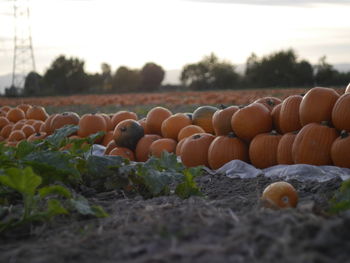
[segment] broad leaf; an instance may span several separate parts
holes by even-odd
[[[40,189],[39,190],[39,194],[41,198],[44,198],[51,195],[58,195],[64,197],[68,199],[72,197],[72,195],[69,190],[65,187],[60,185],[50,185],[52,186],[47,186]]]

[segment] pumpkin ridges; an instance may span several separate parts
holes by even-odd
[[[181,113],[177,113],[177,114],[172,115],[163,121],[161,127],[161,132],[163,137],[166,138],[171,138],[175,140],[179,139],[178,138],[178,134],[182,128],[187,127],[185,126],[191,125],[192,121],[185,114]]]
[[[138,142],[136,146],[135,152],[135,156],[136,160],[140,162],[144,162],[148,160],[150,153],[150,145],[155,141],[162,138],[162,137],[156,134],[145,134]]]
[[[343,130],[340,135],[333,143],[331,147],[331,158],[334,165],[341,167],[350,168],[350,136],[348,131]]]
[[[314,123],[309,123],[302,128],[297,135],[294,141],[292,148],[292,154],[294,163],[298,164],[303,163],[303,164],[320,165],[331,165],[332,163],[330,152],[332,144],[338,136],[336,129],[328,126],[324,124]]]
[[[158,106],[153,108],[147,113],[146,120],[146,129],[149,133],[154,134],[162,135],[161,130],[161,128],[163,121],[172,115],[171,111],[163,107]]]
[[[144,132],[143,127],[135,120],[131,119],[127,119],[118,123],[114,130],[113,137],[114,141],[115,141],[117,146],[122,147],[128,148],[134,151],[139,140],[144,136]]]
[[[279,117],[280,119],[280,114],[282,103],[281,103],[277,105],[272,109],[271,114],[272,119],[273,123],[273,127],[271,127],[279,133],[283,133],[281,131]]]
[[[215,135],[218,136],[222,135],[226,135],[232,132],[231,120],[232,116],[239,108],[238,106],[231,106],[226,108],[217,110],[213,115],[212,119],[212,123]]]
[[[271,112],[275,106],[280,105],[278,104],[282,103],[282,100],[276,97],[267,96],[258,99],[253,102],[254,103],[260,103],[267,107],[269,110]]]
[[[23,110],[19,108],[12,108],[7,112],[6,117],[9,121],[15,123],[23,119],[25,119],[25,114]]]
[[[334,105],[332,112],[332,123],[337,130],[340,131],[345,130],[349,132],[350,132],[350,92],[344,94],[338,98],[338,99]]]
[[[261,169],[269,167],[277,164],[277,150],[279,142],[282,136],[275,131],[268,133],[262,133],[255,136],[251,142],[249,146],[249,157],[252,164],[256,167]]]
[[[77,134],[78,132],[78,136],[83,137],[83,138],[101,131],[107,132],[107,125],[105,119],[101,116],[97,114],[84,114],[80,119],[78,124],[79,128]],[[102,138],[99,138],[97,142],[102,141]]]
[[[211,169],[217,169],[226,163],[232,160],[237,159],[247,162],[249,161],[248,148],[247,144],[242,140],[235,136],[233,132],[227,135],[217,136],[211,143],[208,150],[208,162]]]
[[[315,122],[320,123],[323,121],[331,121],[333,107],[340,95],[333,89],[321,87],[316,87],[311,89],[304,95],[299,108],[299,116],[301,125],[304,126],[309,123]]]
[[[292,155],[292,147],[297,134],[297,132],[288,132],[290,133],[285,133],[281,138],[278,145],[277,152],[277,163],[280,164],[294,164],[293,158]]]
[[[214,131],[212,119],[214,114],[218,109],[218,108],[211,106],[203,106],[196,108],[192,115],[192,124],[202,127],[205,131],[207,133],[214,134]]]
[[[109,153],[109,155],[116,156],[120,156],[124,158],[129,159],[131,161],[135,161],[135,157],[133,151],[127,148],[123,147],[114,147]]]
[[[202,127],[195,125],[191,124],[193,125],[189,125],[183,128],[179,131],[177,140],[180,141],[183,139],[188,137],[196,133],[205,133],[204,129]]]
[[[175,153],[177,142],[176,140],[169,138],[163,138],[153,141],[149,148],[150,150],[150,155],[160,158],[161,157],[163,152],[165,151],[171,153]]]
[[[137,120],[138,118],[137,114],[135,112],[127,111],[121,110],[123,111],[119,111],[112,116],[111,121],[111,127],[112,131],[118,124],[119,123],[124,120],[128,119]]]
[[[78,114],[74,112],[65,112],[63,113],[54,115],[52,118],[50,115],[51,119],[50,128],[51,132],[53,132],[57,129],[61,128],[66,125],[77,125],[79,124],[79,120],[80,118]]]
[[[301,102],[303,98],[301,95],[292,95],[288,97],[282,102],[281,110],[280,108],[279,125],[282,133],[286,133],[298,130],[300,130],[302,126],[301,125],[299,115],[299,107]]]
[[[46,111],[44,107],[35,105],[28,109],[26,113],[26,118],[29,119],[33,119],[38,120],[45,121],[49,116]]]

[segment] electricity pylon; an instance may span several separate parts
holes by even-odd
[[[14,45],[13,64],[12,79],[12,83],[11,87],[18,88],[23,88],[25,78],[30,71],[35,71],[35,63],[31,32],[30,21],[30,17],[29,0],[13,0],[14,16]]]

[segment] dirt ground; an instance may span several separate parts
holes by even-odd
[[[186,200],[182,200],[175,196],[161,197],[145,200],[140,197],[127,198],[116,191],[90,196],[91,202],[102,205],[111,216],[104,219],[80,218],[60,218],[48,224],[32,227],[32,236],[22,236],[17,233],[0,238],[0,262],[15,263],[98,262],[146,262],[151,263],[174,262],[286,262],[300,263],[321,262],[350,262],[350,212],[331,217],[325,213],[328,207],[328,201],[340,184],[340,179],[321,183],[300,183],[296,181],[290,181],[299,192],[300,200],[297,209],[274,210],[263,208],[259,202],[259,197],[264,188],[273,181],[263,177],[251,179],[231,179],[223,176],[206,174],[197,181],[206,197],[192,197]]]

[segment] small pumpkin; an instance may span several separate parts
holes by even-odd
[[[1,130],[1,129],[10,123],[10,122],[6,117],[2,116],[0,116],[0,132]]]
[[[208,156],[208,150],[211,143],[215,138],[215,136],[211,134],[207,133],[198,133],[188,137],[187,137],[181,148],[180,156],[183,164],[188,167],[192,167],[202,165],[209,167]]]
[[[294,140],[292,148],[292,153],[294,164],[326,165],[332,165],[331,154],[331,147],[333,143],[338,136],[338,133],[335,128],[329,126],[327,122],[323,122],[322,124],[318,123],[310,123],[304,126],[299,132]]]
[[[279,126],[281,130],[282,133],[286,133],[299,130],[301,129],[301,125],[299,115],[299,107],[301,102],[303,98],[301,95],[292,95],[283,100],[281,107],[279,119]]]
[[[188,137],[196,133],[205,133],[204,129],[201,127],[197,125],[192,125],[194,124],[183,127],[180,131],[179,131],[177,140],[180,141],[183,139]]]
[[[210,169],[217,169],[219,168],[229,161],[237,159],[247,162],[249,161],[248,149],[248,145],[244,141],[240,139],[232,132],[227,135],[218,136],[212,141],[208,150],[208,161]]]
[[[26,136],[26,138],[27,138],[34,133],[35,133],[35,130],[33,126],[31,125],[26,124],[22,127],[21,131],[22,130]]]
[[[147,113],[146,120],[146,130],[151,134],[155,134],[162,135],[161,128],[163,121],[172,115],[172,112],[166,108],[158,106],[153,108]]]
[[[350,92],[346,93],[339,97],[339,98],[334,105],[332,112],[332,123],[337,130],[340,131],[345,130],[349,132],[350,132]]]
[[[37,132],[35,133],[34,133],[27,138],[27,141],[32,142],[38,140],[42,140],[42,139],[46,138],[47,134],[44,132]]]
[[[188,137],[184,138],[179,141],[178,142],[176,146],[175,152],[176,156],[180,156],[181,155],[181,151],[183,143],[184,143],[187,138]]]
[[[166,138],[171,138],[175,140],[179,139],[178,138],[178,135],[181,129],[187,126],[191,125],[192,121],[188,118],[188,116],[183,113],[177,113],[173,115],[172,115],[163,121],[161,127],[161,132],[163,137]]]
[[[26,139],[26,137],[25,133],[21,130],[14,130],[9,134],[8,141],[21,141]]]
[[[117,146],[122,147],[124,147],[130,149],[134,151],[138,142],[144,135],[144,130],[142,126],[135,120],[131,119],[127,119],[118,123],[114,130],[113,137],[114,140]]]
[[[161,157],[163,152],[165,151],[171,153],[175,153],[177,142],[176,140],[169,138],[160,138],[162,139],[155,140],[150,146],[150,155],[160,158]]]
[[[128,119],[137,120],[138,118],[137,114],[135,112],[127,111],[121,110],[123,111],[119,111],[112,116],[111,121],[111,126],[113,130],[117,125],[119,123],[124,120]]]
[[[74,112],[65,112],[63,113],[54,115],[51,120],[50,126],[52,131],[56,131],[55,130],[63,127],[66,125],[78,125],[79,123],[80,118],[78,114]]]
[[[14,124],[10,122],[10,123],[6,125],[2,128],[0,132],[0,136],[1,136],[6,139],[7,137],[8,139],[8,137],[12,131]]]
[[[277,150],[279,142],[282,136],[273,130],[272,132],[259,134],[254,137],[249,146],[249,157],[252,164],[256,167],[261,169],[276,165],[277,165]]]
[[[268,108],[260,103],[251,103],[235,112],[232,117],[231,122],[232,129],[237,136],[249,143],[255,136],[259,134],[268,132],[272,130],[272,117]]]
[[[106,132],[107,132],[107,125],[104,119],[101,115],[97,114],[84,114],[80,119],[78,124],[79,128],[77,134],[78,132],[78,136],[83,137],[83,138],[101,131]],[[99,141],[103,140],[102,139],[101,137],[98,141]]]
[[[295,188],[290,184],[286,182],[276,182],[269,185],[264,189],[261,199],[264,203],[264,205],[270,208],[276,209],[279,208],[288,208],[293,207],[294,209],[297,205],[298,201],[298,194]]]
[[[214,114],[218,109],[217,107],[211,106],[205,105],[207,106],[202,106],[195,109],[192,116],[192,124],[202,127],[205,131],[207,133],[214,134],[215,132],[213,127],[213,123],[212,119]]]
[[[130,150],[130,149],[123,147],[114,147],[109,153],[109,155],[116,156],[120,156],[131,161],[135,161],[135,157],[133,151]]]
[[[333,143],[331,147],[331,158],[333,162],[334,165],[341,167],[350,168],[350,135],[348,131],[343,130],[340,135]]]
[[[293,158],[292,155],[292,149],[294,141],[298,132],[299,131],[295,131],[293,132],[285,133],[281,138],[278,145],[277,152],[277,163],[280,164],[294,164]]]
[[[282,101],[280,98],[270,96],[266,96],[258,99],[253,102],[256,103],[260,103],[267,107],[271,113],[274,107],[283,102]]]
[[[29,119],[33,119],[38,120],[45,121],[49,116],[44,107],[36,105],[33,106],[27,110],[26,114],[26,118]]]
[[[101,143],[103,146],[107,146],[110,141],[113,141],[113,137],[114,131],[109,130],[104,136]]]
[[[349,83],[346,88],[345,91],[345,93],[350,93],[350,83]]]
[[[339,97],[339,95],[334,89],[322,87],[316,87],[311,89],[304,95],[300,104],[299,111],[300,122],[302,126],[304,126],[309,123],[315,122],[320,123],[323,121],[327,121],[330,122],[332,118],[332,113],[333,107]]]
[[[278,133],[282,133],[281,131],[279,119],[282,103],[281,103],[277,105],[272,109],[271,114],[272,119],[273,123],[273,125],[272,129],[276,130]]]
[[[109,142],[106,147],[104,153],[105,155],[109,155],[110,152],[116,147],[118,146],[116,145],[114,140],[113,140]]]
[[[33,107],[29,104],[21,103],[23,104],[20,104],[16,107],[20,109],[26,114],[27,111],[31,108]]]
[[[25,114],[23,110],[19,108],[12,108],[7,112],[6,117],[9,121],[15,123],[19,121],[20,120],[25,119]]]
[[[215,135],[217,136],[224,135],[228,135],[231,131],[232,133],[231,120],[232,116],[239,108],[238,106],[234,106],[224,107],[222,104],[221,109],[217,110],[213,115],[212,119],[212,123]]]
[[[136,160],[140,162],[144,162],[147,161],[150,155],[150,146],[153,142],[162,138],[162,137],[156,134],[145,134],[138,142],[136,146],[135,153]]]

